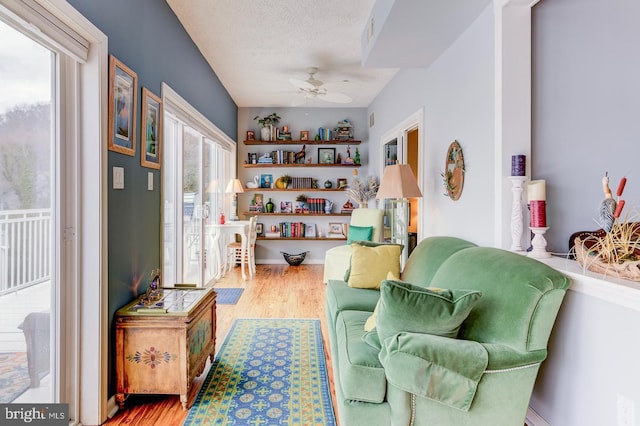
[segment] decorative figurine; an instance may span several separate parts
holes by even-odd
[[[333,206],[333,202],[330,200],[326,199],[325,201],[325,205],[324,209],[326,214],[330,214]]]

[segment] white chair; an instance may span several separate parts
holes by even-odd
[[[346,271],[350,265],[351,250],[349,246],[345,245],[334,247],[325,251],[324,273],[323,282],[326,283],[331,279],[343,280]],[[372,241],[379,242],[383,241],[384,232],[383,225],[384,210],[372,208],[358,208],[353,210],[350,222],[350,226],[373,226]]]
[[[240,265],[244,261],[249,271],[249,275],[254,276],[256,268],[255,261],[255,245],[257,237],[256,230],[257,216],[252,216],[249,220],[250,223],[249,228],[249,237],[244,259],[242,257],[242,243],[240,242],[234,241],[227,244],[226,257],[227,268],[230,269],[235,265]]]

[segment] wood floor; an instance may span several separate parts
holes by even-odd
[[[332,397],[335,411],[335,396],[324,307],[325,286],[322,282],[323,265],[303,265],[295,267],[284,265],[257,265],[257,272],[255,277],[246,281],[241,280],[240,269],[236,268],[215,284],[214,288],[227,287],[241,287],[245,289],[237,305],[217,305],[216,344],[216,354],[222,344],[235,318],[320,318]],[[133,395],[128,398],[125,409],[117,412],[115,416],[107,421],[105,425],[160,425],[164,426],[181,425],[188,413],[183,409],[178,396],[143,396]],[[206,375],[204,374],[194,381],[189,398],[189,404],[193,402]],[[208,364],[204,373],[210,368]]]

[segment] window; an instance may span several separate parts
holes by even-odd
[[[50,352],[36,361],[41,382],[40,395],[24,393],[27,402],[67,402],[72,422],[99,425],[106,417],[106,355],[103,350],[107,336],[105,312],[99,301],[105,300],[104,280],[105,270],[102,209],[105,201],[102,188],[104,170],[102,126],[106,123],[106,113],[101,106],[100,99],[106,96],[105,84],[107,73],[106,60],[106,37],[66,2],[40,4],[32,0],[3,0],[0,6],[0,18],[4,32],[8,29],[28,42],[33,49],[42,49],[48,57],[45,64],[40,60],[39,64],[47,74],[47,89],[41,89],[39,93],[47,92],[47,97],[40,99],[17,100],[17,105],[40,103],[40,108],[25,107],[24,111],[39,110],[49,123],[47,135],[33,126],[28,131],[38,130],[36,145],[39,152],[28,154],[37,162],[31,164],[35,171],[33,204],[21,200],[19,204],[5,203],[0,210],[16,209],[31,210],[39,208],[49,211],[32,224],[9,230],[4,228],[5,242],[4,253],[14,260],[13,267],[23,269],[17,274],[19,285],[29,285],[33,288],[49,281],[49,289],[43,292],[48,300],[49,319],[39,319],[32,329],[49,337],[39,342],[39,350],[48,340]],[[15,45],[5,34],[0,39],[2,64],[28,66],[25,45]],[[14,186],[8,190],[5,180],[3,190],[11,193],[14,200],[29,192]],[[0,87],[0,98],[7,100],[14,84]],[[46,307],[35,306],[32,299],[28,307],[38,313],[46,313]],[[39,164],[46,153],[50,161],[43,169]],[[31,83],[26,89],[19,85],[21,94],[35,87]],[[25,260],[30,251],[36,253],[36,259]],[[12,142],[0,137],[6,149]],[[31,326],[25,317],[23,328]],[[17,243],[23,243],[19,250],[14,250]],[[97,309],[79,309],[91,305]],[[3,66],[2,83],[6,82]],[[16,98],[12,97],[12,104],[16,107]],[[91,395],[80,400],[79,395]]]
[[[38,264],[42,266],[42,260],[49,259],[50,270],[34,268],[38,274],[29,271],[23,275],[37,281],[48,275],[51,281],[50,288],[46,293],[50,307],[49,321],[44,320],[44,326],[49,325],[49,381],[44,394],[29,401],[68,403],[72,423],[101,424],[106,418],[107,394],[107,329],[106,308],[102,305],[106,299],[106,237],[103,224],[106,196],[102,190],[106,168],[106,143],[105,136],[106,110],[102,104],[107,92],[107,37],[66,2],[37,2],[33,0],[2,0],[0,7],[0,20],[4,26],[29,39],[32,45],[47,52],[48,59],[41,69],[48,73],[48,97],[37,101],[48,102],[49,135],[45,137],[41,132],[37,141],[39,150],[48,145],[49,165],[36,173],[35,192],[38,207],[44,201],[42,197],[47,192],[50,216],[42,215],[40,222],[47,220],[50,227],[29,224],[26,231],[17,231],[18,240],[31,243],[33,247],[23,246],[22,250],[40,248]],[[5,87],[5,64],[18,65],[16,57],[27,53],[13,44],[7,46],[3,35],[0,40],[3,49],[0,55],[11,55],[11,59],[1,58],[0,97],[4,101],[9,97]],[[13,195],[26,192],[12,188]],[[51,237],[50,241],[42,241],[44,235]],[[30,210],[34,205],[20,204]],[[12,208],[6,203],[0,210]],[[34,159],[44,154],[36,151]],[[50,191],[44,191],[42,186],[48,186]]]
[[[235,176],[234,160],[236,149],[235,143],[189,105],[167,86],[163,84],[164,124],[165,131],[163,163],[163,274],[165,283],[193,283],[202,286],[212,283],[218,273],[222,260],[221,250],[214,245],[213,230],[206,225],[218,220],[220,213],[229,211],[230,195],[224,192],[227,182]]]

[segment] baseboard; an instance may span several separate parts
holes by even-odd
[[[107,405],[107,416],[109,419],[113,418],[118,411],[119,409],[118,404],[117,406],[115,395],[110,398],[109,399]]]
[[[525,418],[527,426],[550,426],[550,424],[548,423],[530,407],[529,407],[527,411],[526,418]]]
[[[273,259],[256,259],[256,264],[287,264],[283,257],[279,258]],[[305,259],[303,264],[324,264],[324,259]]]

